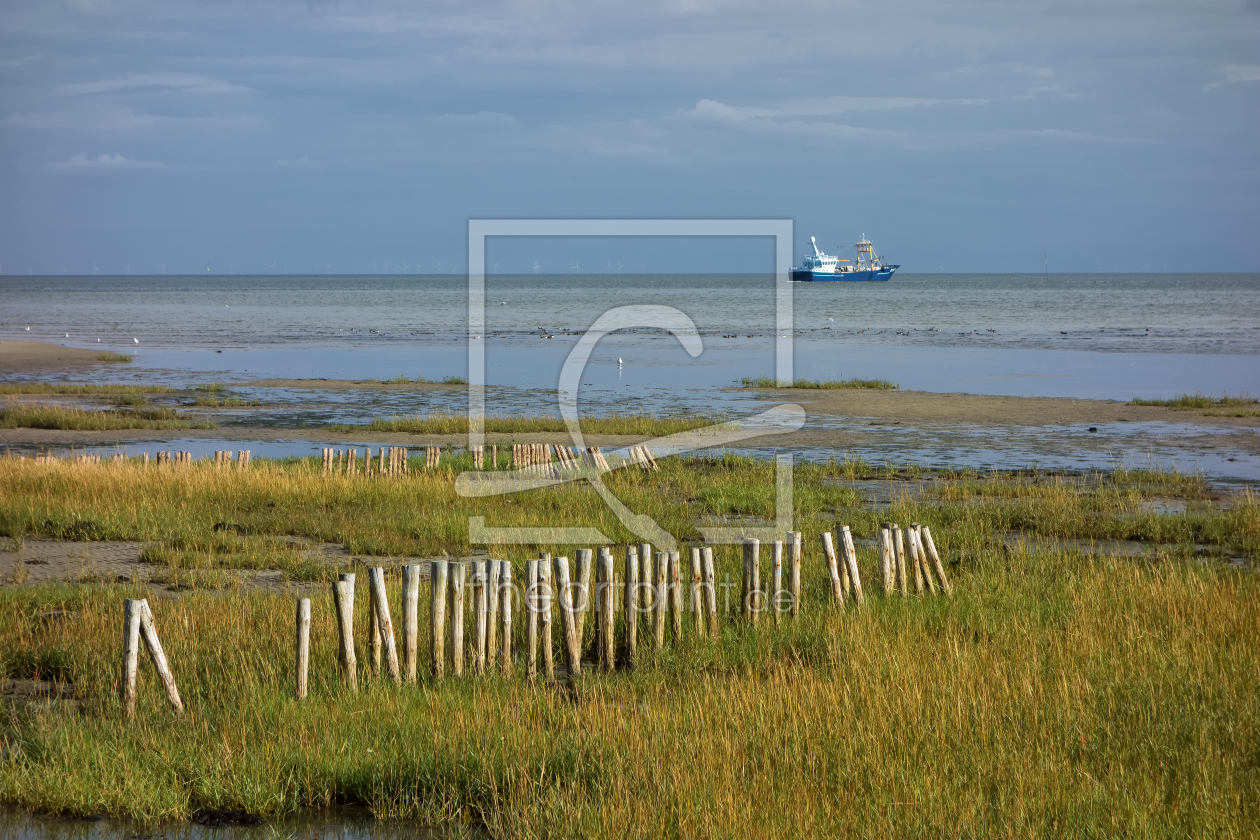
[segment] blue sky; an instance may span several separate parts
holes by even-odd
[[[1042,271],[1047,258],[1051,271],[1260,271],[1260,2],[1018,2],[636,2],[147,2],[143,0],[6,0],[0,11],[0,272],[9,273],[301,272],[449,271],[463,267],[468,217],[759,217],[796,219],[798,258],[811,234],[832,251],[865,234],[906,271]],[[496,243],[500,271],[617,270],[755,270],[770,266],[766,243],[540,242]]]

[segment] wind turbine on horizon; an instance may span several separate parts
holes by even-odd
[[[540,267],[539,262],[535,261],[533,266],[533,270],[536,275],[539,271]]]

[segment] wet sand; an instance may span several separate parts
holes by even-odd
[[[37,341],[0,340],[0,373],[35,375],[68,368],[78,368],[95,364],[105,364],[98,357],[105,353],[114,352],[112,348],[84,349]]]

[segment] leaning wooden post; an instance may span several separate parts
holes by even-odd
[[[578,641],[580,649],[585,649],[585,627],[586,615],[589,610],[591,602],[591,589],[592,557],[593,552],[589,549],[578,549],[576,553],[576,563],[574,589],[577,595],[574,604],[576,615]]]
[[[297,598],[296,619],[295,693],[298,700],[306,699],[308,692],[308,684],[310,640],[311,602],[309,598]]]
[[[132,719],[135,714],[141,611],[140,605],[144,602],[139,599],[126,599],[124,603],[124,653],[121,686],[121,700],[125,718]]]
[[[600,640],[602,659],[606,670],[610,671],[614,669],[616,661],[615,638],[615,623],[614,562],[610,552],[601,552],[599,559],[601,571],[602,585],[600,592]]]
[[[502,636],[500,649],[501,655],[501,668],[504,677],[510,677],[512,673],[512,577],[510,561],[503,560],[501,564],[500,575],[500,590],[501,596],[499,609],[502,628]]]
[[[369,579],[372,595],[373,609],[376,619],[380,644],[384,649],[386,670],[394,684],[401,684],[401,677],[385,582],[385,573],[383,568],[377,567],[369,570]]]
[[[702,551],[702,571],[705,589],[706,609],[706,615],[709,626],[709,636],[716,639],[718,634],[718,619],[715,568],[712,547],[704,547]]]
[[[539,601],[540,595],[539,560],[527,560],[526,565],[526,586],[524,600],[526,616],[526,676],[530,682],[537,680],[539,631]]]
[[[353,619],[355,592],[355,575],[351,573],[341,573],[334,589],[339,632],[339,661],[343,684],[352,691],[357,691],[357,665],[354,646]]]
[[[896,565],[896,579],[895,586],[903,597],[908,596],[905,547],[902,530],[899,525],[893,524],[892,529],[893,546]]]
[[[548,681],[555,681],[555,669],[553,653],[553,605],[555,601],[555,589],[553,585],[551,554],[542,552],[539,564],[540,603],[540,641],[542,649],[543,672]]]
[[[926,585],[925,580],[926,562],[925,551],[922,546],[919,524],[915,523],[910,526],[909,535],[909,548],[911,559],[911,563],[914,569],[914,579],[915,595],[923,594]]]
[[[669,553],[669,606],[671,617],[672,640],[676,643],[680,642],[682,638],[683,624],[682,610],[683,606],[682,590],[681,555],[680,551],[672,550]]]
[[[772,608],[772,616],[775,627],[780,626],[780,596],[782,592],[783,541],[775,540],[772,544],[772,575],[770,600]]]
[[[689,551],[690,567],[690,608],[693,614],[693,622],[694,632],[699,636],[705,636],[706,628],[704,619],[702,571],[701,548],[692,546]]]
[[[487,561],[487,575],[486,579],[487,593],[487,625],[486,664],[487,670],[492,669],[498,657],[498,617],[499,595],[499,580],[500,570],[499,561],[491,559]]]
[[[184,707],[173,675],[158,637],[152,612],[146,600],[140,600],[140,633],[162,684],[168,700],[177,713],[183,714]]]
[[[948,581],[944,568],[927,525],[923,525],[920,531],[924,546],[931,561],[932,567],[944,593],[948,596],[952,596],[952,587]]]
[[[825,531],[821,536],[827,563],[829,578],[831,582],[833,598],[834,602],[841,606],[844,606],[844,595],[838,567],[838,560],[833,542],[831,532]]]
[[[637,656],[637,630],[639,606],[638,601],[639,578],[638,574],[639,568],[637,545],[627,545],[625,557],[624,593],[625,625],[626,640],[624,650],[624,661],[627,668],[634,668]]]
[[[660,650],[664,647],[666,622],[667,616],[669,552],[656,552],[654,559],[654,582],[653,639],[654,650]]]
[[[573,598],[567,557],[557,557],[553,562],[554,578],[564,635],[566,662],[570,677],[579,676],[581,671],[580,654],[575,617],[573,609]]]
[[[447,599],[448,573],[448,561],[442,560],[431,561],[430,574],[430,655],[432,674],[435,679],[440,679],[444,676],[446,655],[445,646],[445,616]]]
[[[418,657],[418,610],[420,575],[420,565],[404,565],[402,571],[401,613],[402,617],[403,675],[407,683],[416,683],[418,675],[417,661]]]
[[[844,547],[846,567],[851,581],[854,598],[859,606],[864,603],[864,598],[858,570],[855,549],[849,526],[841,526],[841,533]]]
[[[451,656],[452,672],[455,677],[462,677],[464,668],[464,586],[467,567],[462,563],[452,563],[450,570],[451,585],[450,590]]]
[[[791,544],[789,580],[790,608],[790,614],[793,619],[799,618],[801,603],[801,574],[802,552],[802,531],[789,534]]]
[[[473,566],[473,613],[474,631],[473,654],[473,669],[475,674],[484,675],[486,666],[487,624],[488,604],[487,561],[474,561]]]

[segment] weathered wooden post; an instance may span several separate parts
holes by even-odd
[[[309,598],[297,598],[296,621],[295,693],[298,700],[306,699],[308,692],[308,683],[310,642],[311,602]]]
[[[581,671],[580,650],[577,635],[577,630],[573,606],[573,598],[567,557],[557,557],[553,562],[554,579],[561,617],[565,645],[566,661],[570,677],[579,676]]]
[[[891,528],[886,524],[882,524],[879,529],[878,537],[882,592],[887,597],[892,591],[893,551],[891,544]]]
[[[844,595],[838,567],[838,560],[830,531],[825,531],[821,536],[827,563],[829,577],[832,588],[833,601],[843,607],[844,603]]]
[[[352,691],[357,691],[357,665],[354,646],[353,617],[355,594],[355,575],[351,573],[340,573],[334,591],[339,633],[339,662],[343,684]]]
[[[952,596],[952,587],[948,581],[942,562],[935,546],[928,526],[924,525],[920,531],[924,546],[931,561],[932,567],[944,593],[948,596]]]
[[[394,684],[401,684],[401,677],[386,589],[384,568],[376,567],[369,570],[369,579],[373,612],[376,618],[380,644],[384,649],[386,670]]]
[[[420,576],[421,568],[417,565],[405,565],[402,569],[402,589],[401,596],[403,663],[404,678],[409,683],[416,683],[418,676],[418,607]]]
[[[703,636],[707,633],[704,618],[701,548],[693,546],[689,549],[690,569],[690,593],[689,603],[693,616],[693,629],[697,636]]]
[[[141,599],[126,599],[124,603],[124,653],[121,686],[121,700],[125,718],[132,719],[135,715],[138,660],[140,633]]]
[[[910,527],[908,536],[910,561],[914,569],[914,579],[915,595],[923,594],[926,585],[925,580],[926,563],[925,552],[922,546],[920,534],[920,526],[914,522]]]
[[[671,550],[669,554],[669,586],[672,640],[676,643],[681,642],[683,629],[683,618],[682,614],[683,602],[681,559],[681,551]]]
[[[639,606],[638,601],[639,575],[638,548],[632,544],[627,546],[625,557],[624,603],[626,640],[624,650],[624,661],[627,668],[634,669],[637,656],[637,630]]]
[[[655,631],[654,627],[656,596],[656,581],[653,560],[652,545],[645,543],[639,546],[640,572],[639,578],[641,590],[637,593],[646,633],[650,638],[654,637]]]
[[[702,570],[704,581],[706,605],[706,615],[709,626],[709,637],[716,639],[718,635],[718,621],[715,568],[712,547],[704,547],[702,551]]]
[[[855,549],[849,526],[842,526],[841,531],[844,547],[846,567],[851,581],[853,593],[856,603],[860,606],[865,603],[858,570]]]
[[[667,613],[669,561],[669,552],[656,552],[654,558],[654,585],[653,636],[654,650],[660,650],[664,647]]]
[[[493,668],[498,659],[498,632],[499,582],[500,570],[499,561],[491,559],[487,561],[487,573],[486,584],[488,588],[487,605],[487,623],[486,666],[488,671]]]
[[[775,540],[772,544],[772,575],[770,600],[772,608],[772,616],[775,627],[780,625],[780,599],[782,591],[783,541]]]
[[[790,532],[791,556],[789,578],[789,591],[791,600],[790,613],[793,619],[799,618],[801,603],[802,532]]]
[[[612,671],[616,664],[615,631],[614,561],[610,552],[603,551],[599,558],[602,582],[600,593],[600,639],[601,657],[605,670]]]
[[[377,613],[375,605],[376,595],[372,582],[371,572],[369,569],[369,622],[367,644],[369,655],[370,672],[373,678],[379,678],[381,669],[382,640]]]
[[[760,588],[760,579],[759,556],[760,540],[753,538],[744,540],[744,575],[746,583],[746,588],[744,598],[744,606],[745,614],[750,623],[755,625],[758,621],[758,617],[764,605]]]
[[[903,597],[908,596],[905,550],[902,530],[899,524],[892,524],[892,533],[894,553],[896,564],[896,581],[895,586]]]
[[[168,700],[177,713],[183,714],[184,708],[176,683],[158,636],[153,615],[146,600],[140,600],[140,633],[162,685]]]
[[[450,573],[451,583],[450,595],[451,599],[451,654],[452,672],[455,677],[462,677],[464,669],[464,590],[466,571],[465,563],[451,563]]]
[[[585,650],[585,629],[586,615],[590,608],[591,594],[592,551],[588,549],[578,549],[576,553],[576,580],[573,585],[576,593],[574,608],[575,607],[579,648]]]
[[[540,595],[539,560],[527,560],[526,565],[526,586],[524,600],[526,616],[527,655],[526,660],[526,676],[531,683],[537,679],[537,669],[539,634],[539,601]]]
[[[446,653],[445,638],[445,626],[448,578],[448,561],[442,560],[431,561],[430,570],[430,653],[432,674],[435,679],[444,678]]]
[[[488,605],[487,561],[474,561],[473,566],[473,608],[474,630],[473,657],[473,670],[476,675],[484,675],[487,661],[487,627]]]
[[[555,601],[555,591],[551,568],[552,564],[550,553],[542,553],[539,564],[540,599],[539,603],[540,615],[540,631],[544,677],[549,681],[555,681],[555,669],[553,653],[553,605]]]
[[[501,665],[503,676],[509,678],[512,674],[512,601],[513,596],[512,583],[512,573],[510,561],[505,560],[500,563],[500,588],[501,596],[499,609],[502,628],[501,650]]]

